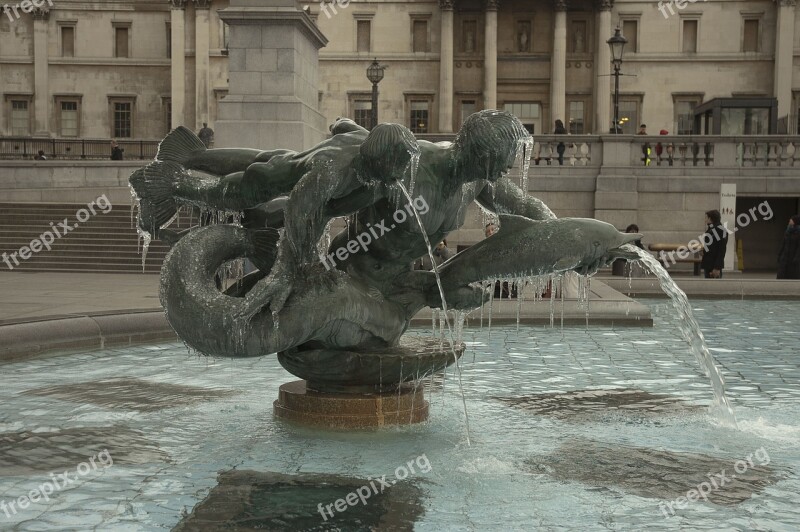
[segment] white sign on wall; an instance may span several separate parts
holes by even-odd
[[[720,194],[720,210],[722,224],[730,230],[728,231],[733,231],[735,227],[736,209],[736,199],[737,197],[736,184],[722,184]],[[733,234],[728,235],[727,249],[725,257],[724,270],[735,270],[737,262],[736,257],[736,240]]]

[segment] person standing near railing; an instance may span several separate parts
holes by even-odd
[[[651,161],[650,157],[651,153],[651,148],[649,143],[645,142],[642,147],[643,157],[645,166],[649,166]],[[644,136],[648,135],[645,124],[641,124],[637,135],[644,135]]]
[[[39,150],[36,156],[34,156],[34,160],[41,160],[39,161],[47,160],[47,159],[43,150]]]
[[[558,119],[555,122],[554,135],[566,135],[567,131],[564,125],[562,120]],[[563,159],[566,147],[563,142],[559,142],[556,149],[558,154],[558,161],[559,165],[563,165]]]
[[[118,144],[115,140],[111,140],[111,160],[119,160],[117,161],[123,160],[123,150]]]
[[[214,139],[214,133],[212,129],[208,127],[208,124],[204,122],[202,127],[198,133],[198,137],[202,141],[206,148],[210,148],[212,146]]]
[[[658,142],[656,146],[657,163],[659,166],[662,160],[662,155],[666,152],[666,157],[668,161],[669,166],[673,166],[673,162],[674,147],[673,143],[664,143]],[[669,135],[668,130],[662,129],[658,135],[665,136]]]

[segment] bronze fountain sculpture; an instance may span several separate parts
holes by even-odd
[[[344,118],[331,125],[332,137],[306,151],[233,149],[208,149],[190,130],[180,127],[161,142],[156,160],[129,178],[139,203],[138,229],[173,245],[162,267],[161,298],[169,323],[187,344],[203,354],[224,357],[250,357],[277,353],[284,368],[309,381],[303,392],[381,394],[456,361],[464,346],[433,347],[415,342],[400,344],[414,314],[424,307],[473,310],[487,300],[483,280],[574,271],[589,275],[616,258],[638,258],[620,247],[642,236],[621,233],[609,224],[591,219],[558,219],[549,208],[506,177],[522,148],[530,158],[531,137],[516,117],[506,112],[487,110],[470,115],[452,143],[434,143],[416,139],[408,129],[398,124],[381,124],[369,131]],[[410,265],[444,237],[463,224],[467,206],[474,201],[500,218],[500,232],[448,260],[435,271],[413,271]],[[242,223],[224,223],[194,228],[180,235],[167,228],[182,204],[243,215]],[[247,256],[258,268],[224,292],[215,285],[215,274],[223,264]],[[351,223],[324,248],[325,234],[331,220],[348,216]],[[414,422],[428,415],[426,410],[409,418]]]

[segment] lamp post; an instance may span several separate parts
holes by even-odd
[[[612,57],[612,62],[614,69],[615,84],[614,101],[614,121],[613,126],[615,135],[619,133],[619,80],[624,48],[628,40],[622,35],[619,27],[617,27],[614,34],[607,42],[610,48]]]
[[[384,71],[386,67],[379,64],[376,58],[369,66],[367,69],[367,78],[372,84],[371,122],[371,125],[370,129],[372,129],[378,124],[378,83],[384,78]]]

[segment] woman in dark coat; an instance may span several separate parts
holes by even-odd
[[[800,215],[796,215],[789,219],[789,224],[786,231],[781,249],[779,253],[778,261],[779,265],[778,270],[777,279],[800,279]]]
[[[564,135],[568,133],[563,123],[559,118],[555,122],[554,135]],[[557,146],[558,159],[559,165],[563,165],[564,155],[566,148],[565,144],[563,142],[559,142]]]
[[[705,249],[701,262],[701,266],[705,274],[705,278],[721,278],[727,247],[728,235],[727,231],[721,224],[721,213],[717,210],[712,210],[705,213],[707,226],[706,233],[710,235],[710,239],[703,239],[711,242]]]

